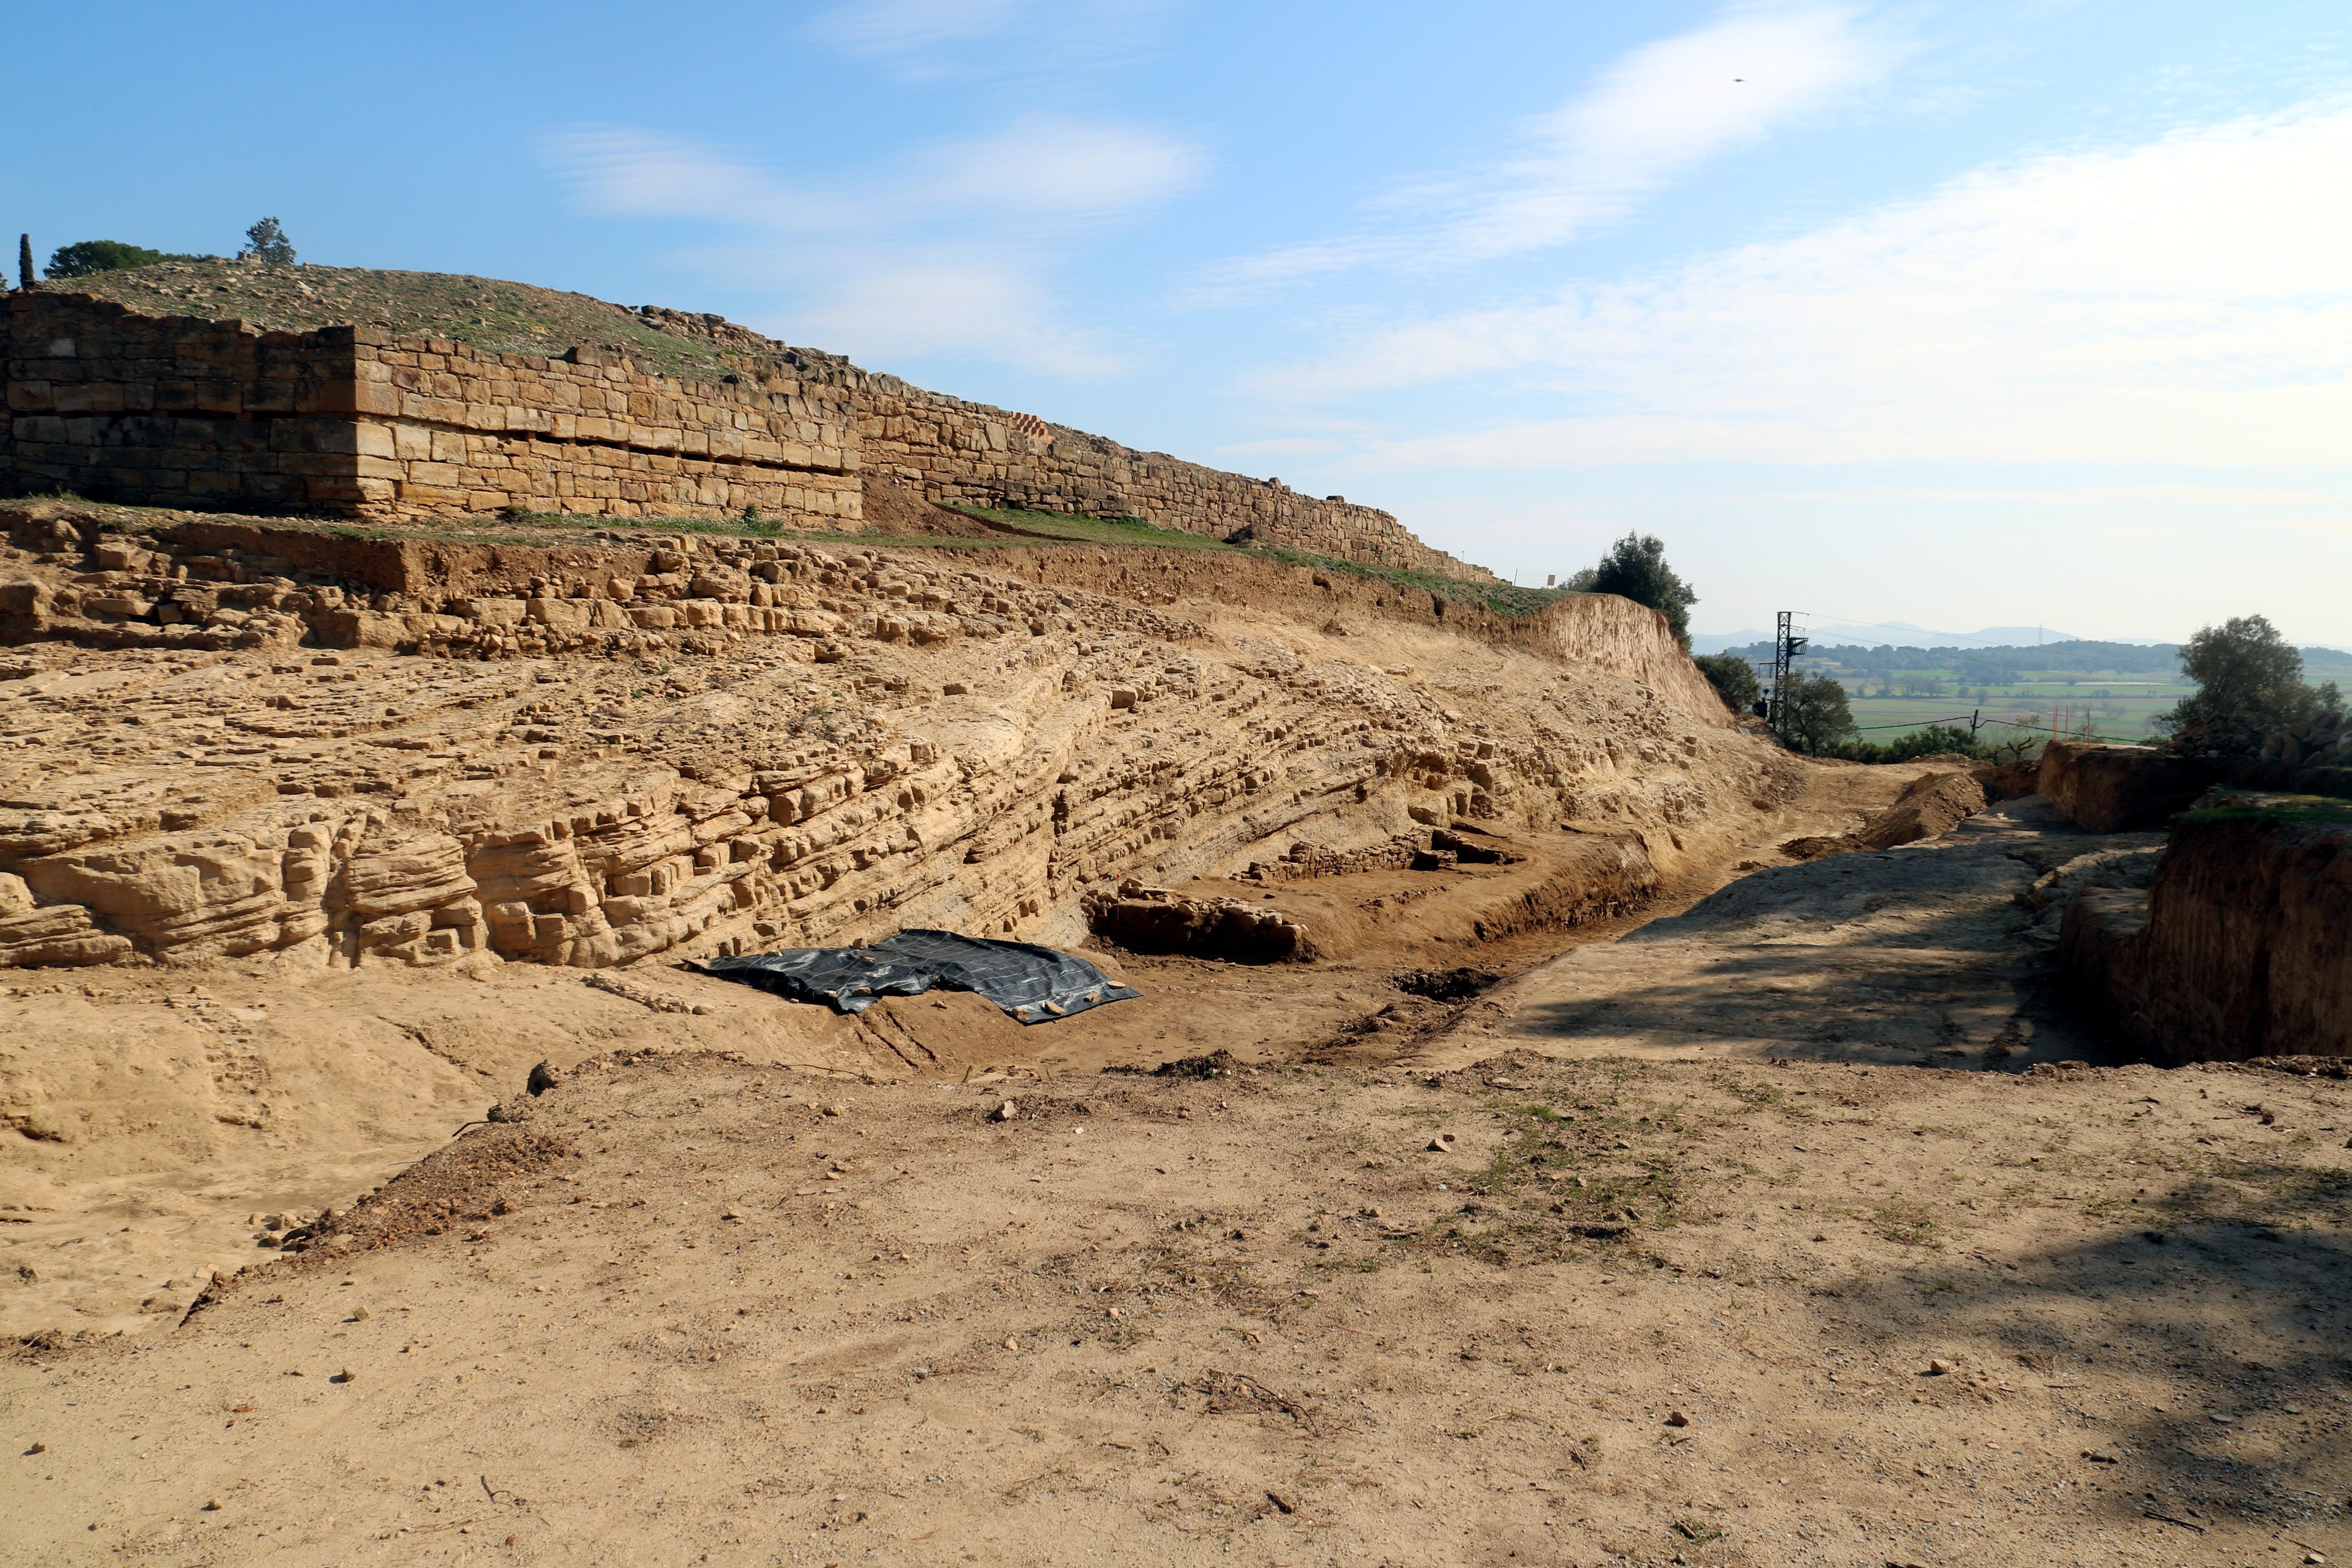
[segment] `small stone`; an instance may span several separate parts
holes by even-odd
[[[1007,1098],[991,1113],[990,1120],[995,1122],[1003,1122],[1017,1119],[1020,1113],[1015,1100]]]
[[[330,1378],[331,1382],[341,1384],[348,1384],[355,1381],[355,1373],[347,1366]]]
[[[1927,1365],[1925,1375],[1933,1376],[1939,1376],[1947,1374],[1952,1371],[1951,1363],[1940,1359],[1931,1359]]]
[[[730,1207],[722,1212],[721,1217],[723,1221],[739,1222],[744,1219],[745,1215],[738,1208]]]
[[[2208,1419],[2214,1424],[2226,1425],[2235,1424],[2236,1418],[2231,1415],[2218,1413],[2209,1413]]]
[[[1425,1152],[1451,1152],[1454,1141],[1454,1135],[1447,1133],[1441,1133],[1433,1137],[1425,1146]]]
[[[352,1314],[346,1321],[352,1322],[367,1321],[371,1316],[370,1310],[362,1305],[354,1309]]]
[[[46,1453],[47,1450],[46,1443],[37,1441],[31,1445],[27,1450],[28,1454],[37,1455]]]
[[[1690,1425],[1689,1418],[1682,1412],[1677,1409],[1673,1409],[1665,1415],[1664,1424],[1670,1427],[1682,1428]]]
[[[224,1506],[217,1498],[212,1498],[202,1505],[203,1511],[220,1511]]]
[[[1009,1337],[1003,1342],[1003,1348],[1010,1352],[1017,1352],[1019,1348],[1017,1339]]]
[[[847,1115],[847,1108],[844,1105],[836,1103],[827,1105],[824,1110],[824,1114],[828,1117],[842,1117]]]

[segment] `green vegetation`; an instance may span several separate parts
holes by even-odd
[[[1697,656],[1694,662],[1714,687],[1727,707],[1737,713],[1755,711],[1762,698],[1761,687],[1753,667],[1746,659],[1731,655]]]
[[[259,262],[274,266],[289,266],[295,263],[298,255],[277,217],[268,216],[256,222],[246,230],[247,250],[244,254]]]
[[[1844,687],[1832,677],[1793,672],[1779,721],[1779,734],[1791,748],[1809,755],[1826,755],[1855,731]]]
[[[1045,543],[1078,542],[1231,552],[1378,581],[1400,589],[1415,590],[1509,616],[1524,616],[1569,596],[1569,591],[1523,588],[1506,584],[1480,583],[1277,548],[1232,545],[1212,536],[1163,528],[1132,517],[1107,519],[1080,514],[995,509],[958,503],[950,509],[1002,528],[1009,537],[992,541],[911,538],[893,538],[892,544],[944,545],[1016,542],[1025,539]]]
[[[1689,648],[1688,611],[1698,601],[1696,592],[1665,563],[1664,544],[1657,537],[1629,532],[1611,547],[1597,566],[1576,574],[1568,584],[1569,590],[1613,594],[1653,608],[1664,615],[1685,650]]]
[[[486,353],[559,357],[577,344],[615,348],[644,370],[679,377],[719,378],[745,373],[711,344],[660,330],[624,307],[580,294],[471,276],[304,265],[298,269],[205,258],[111,270],[76,279],[69,288],[151,314],[244,319],[266,330],[301,331],[341,323],[373,326],[400,333],[446,338]]]
[[[2004,753],[2033,748],[2054,732],[2075,738],[2145,743],[2162,735],[2155,722],[2196,689],[2180,671],[2181,647],[2072,641],[2043,646],[1984,648],[1834,646],[1815,647],[1800,658],[1799,668],[1836,678],[1846,689],[1857,733],[1854,743],[1902,744],[1909,732],[1929,725],[1964,726],[1976,720],[1979,742],[1988,751]],[[2352,680],[2352,653],[2308,647],[2300,650],[2305,674]],[[1721,655],[1769,668],[1772,647],[1760,642]]]
[[[2186,812],[2175,820],[2185,826],[2237,822],[2264,823],[2288,826],[2352,827],[2352,801],[2314,795],[2248,795],[2228,798],[2224,804]]]
[[[20,241],[18,261],[19,287],[25,289],[34,289],[37,280],[34,268],[33,253],[28,234],[20,234]]]
[[[74,243],[56,249],[44,271],[49,279],[78,279],[102,272],[146,267],[164,262],[194,262],[218,258],[163,252],[114,240],[100,239]],[[29,248],[20,259],[21,266],[29,267]]]
[[[1184,550],[1238,551],[1215,537],[1159,527],[1136,517],[1102,518],[1090,515],[1001,509],[955,503],[948,509],[982,521],[1011,535],[1051,542],[1078,542],[1143,546]]]
[[[2286,642],[2264,616],[2234,617],[2219,626],[2204,627],[2179,650],[2183,672],[2197,684],[2197,689],[2154,721],[2182,750],[2240,753],[2260,748],[2262,732],[2325,713],[2341,712],[2344,701],[2334,681],[2312,687],[2303,679],[2305,662],[2301,653]]]

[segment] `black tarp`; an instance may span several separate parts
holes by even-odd
[[[880,995],[919,995],[934,987],[975,992],[1024,1025],[1045,1022],[1141,993],[1110,981],[1094,964],[1043,946],[969,937],[943,931],[915,928],[866,947],[803,949],[705,960],[697,966],[715,977],[741,982],[803,1002],[824,1003],[843,1013],[860,1013]]]

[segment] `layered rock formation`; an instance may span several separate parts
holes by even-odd
[[[645,542],[553,534],[541,545],[467,545],[189,519],[134,531],[51,505],[16,508],[0,581],[0,634],[18,646],[0,688],[0,868],[24,888],[0,913],[0,960],[21,963],[175,962],[260,952],[325,964],[535,961],[595,968],[660,952],[835,942],[913,924],[1071,941],[1084,933],[1084,896],[1129,879],[1237,870],[1302,840],[1344,855],[1462,818],[1549,833],[1571,826],[1638,834],[1670,861],[1685,834],[1785,794],[1796,763],[1738,730],[1649,610],[1591,597],[1517,622],[1364,580],[1198,552],[1037,549],[986,554],[816,549],[759,539],[688,536]]]

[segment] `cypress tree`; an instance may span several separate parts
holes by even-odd
[[[33,254],[28,234],[20,234],[18,266],[20,288],[28,291],[34,289],[36,282]]]

